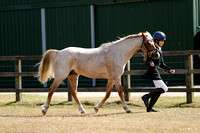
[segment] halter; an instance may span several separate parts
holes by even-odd
[[[154,54],[158,52],[158,50],[157,49],[153,50],[149,50],[148,46],[147,45],[146,41],[153,41],[149,39],[144,39],[143,37],[143,42],[141,46],[142,49],[143,45],[145,46],[148,52],[147,53],[148,57],[152,58],[153,59],[157,59],[161,56],[159,55]]]
[[[148,52],[150,52],[149,47],[148,49],[146,41],[152,41],[148,39],[144,39],[143,37],[143,44],[142,42],[141,48],[142,48],[144,44]]]

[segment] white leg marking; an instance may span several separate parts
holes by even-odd
[[[82,105],[78,105],[78,109],[80,110],[82,114],[85,113],[86,113],[86,112]]]
[[[100,102],[95,106],[94,107],[95,113],[97,113],[102,105],[102,102]]]
[[[131,113],[131,111],[126,104],[124,104],[122,105],[124,109],[126,112],[127,113]]]
[[[45,115],[49,107],[47,103],[46,103],[40,107],[44,108],[42,110],[42,114]]]

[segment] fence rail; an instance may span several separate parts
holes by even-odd
[[[0,92],[15,92],[16,94],[16,101],[20,101],[21,99],[21,93],[24,92],[48,92],[48,88],[26,88],[22,89],[22,77],[27,76],[35,76],[37,72],[22,72],[21,67],[21,61],[24,60],[40,60],[42,56],[0,56],[0,61],[8,61],[12,60],[15,61],[15,72],[0,72],[0,77],[15,77],[15,88],[0,88]],[[193,92],[200,92],[200,88],[196,88],[194,87],[193,74],[200,74],[200,69],[193,69],[193,55],[200,55],[200,50],[188,50],[186,51],[165,51],[163,52],[164,56],[185,56],[185,69],[176,69],[176,73],[174,74],[184,74],[186,78],[186,86],[185,88],[169,87],[168,93],[169,92],[186,92],[187,96],[187,102],[189,103],[193,102],[193,98],[194,96]],[[130,97],[130,92],[148,92],[152,90],[154,88],[144,87],[132,87],[131,89],[131,84],[130,75],[141,75],[146,71],[144,70],[130,70],[130,60],[126,66],[125,71],[123,75],[124,85],[123,83],[124,88],[125,96],[126,101],[129,101]],[[78,88],[79,93],[80,92],[105,92],[107,88],[103,87],[93,87],[89,88]],[[72,100],[72,98],[70,94],[70,88],[59,88],[55,91],[58,92],[68,92],[68,100]],[[133,56],[136,57],[142,57],[142,52],[138,52]],[[113,92],[116,92],[116,89],[113,89]],[[165,74],[163,73],[161,72],[161,74]]]

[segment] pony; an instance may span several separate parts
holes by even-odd
[[[132,56],[140,49],[144,52],[144,58],[147,58],[148,53],[156,53],[156,48],[152,39],[152,35],[148,32],[141,33],[130,35],[119,39],[119,40],[108,43],[103,44],[99,47],[95,48],[88,48],[70,47],[60,50],[51,49],[46,51],[41,60],[39,64],[39,68],[37,76],[40,82],[43,83],[47,82],[49,79],[54,78],[53,82],[48,90],[48,95],[46,103],[43,105],[42,114],[45,115],[49,107],[52,96],[55,91],[64,79],[68,78],[70,84],[71,90],[71,94],[78,106],[79,111],[82,113],[86,113],[86,112],[82,105],[77,96],[77,91],[79,74],[90,78],[99,79],[107,79],[106,95],[94,108],[96,114],[102,106],[109,97],[111,92],[114,85],[118,93],[122,103],[123,109],[128,113],[132,112],[131,111],[125,102],[124,95],[121,82],[121,77],[124,72],[125,66]]]

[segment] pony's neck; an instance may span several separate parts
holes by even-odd
[[[120,52],[120,56],[124,56],[125,62],[129,62],[127,61],[130,60],[131,57],[140,49],[143,39],[143,37],[142,36],[138,36],[138,37],[129,38],[121,41],[116,43],[118,43],[119,44],[115,44]]]

